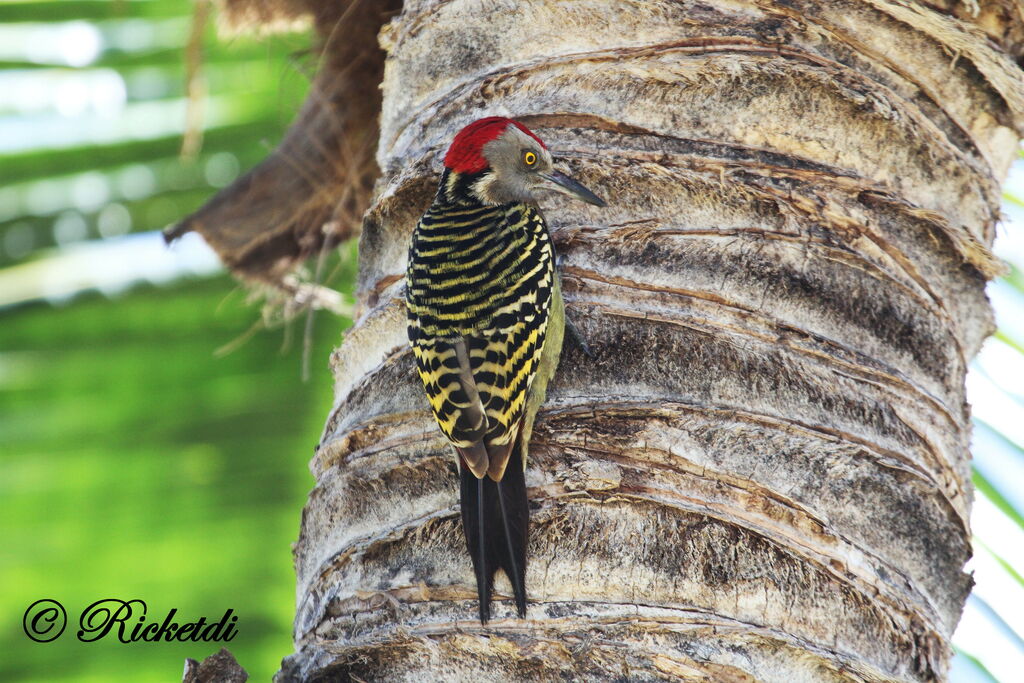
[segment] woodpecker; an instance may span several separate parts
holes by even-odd
[[[601,207],[605,202],[572,178],[553,169],[552,155],[542,141],[522,123],[503,117],[487,117],[469,124],[456,135],[444,158],[444,168],[435,199],[414,229],[406,276],[409,340],[435,421],[456,450],[461,482],[461,513],[464,535],[475,572],[481,623],[488,622],[494,574],[502,568],[511,582],[519,617],[526,613],[525,583],[528,507],[524,474],[534,419],[556,368],[564,334],[564,309],[548,226],[536,206],[537,193],[553,190]]]

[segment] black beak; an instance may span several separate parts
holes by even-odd
[[[570,177],[557,171],[550,171],[552,172],[539,174],[543,178],[549,182],[548,188],[553,190],[579,199],[585,202],[601,207],[607,206],[604,201],[577,181]]]

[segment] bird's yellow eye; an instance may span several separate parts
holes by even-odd
[[[523,158],[524,162],[528,166],[532,166],[536,163],[537,159],[536,154],[531,151],[529,151],[524,154]]]

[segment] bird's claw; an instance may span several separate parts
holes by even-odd
[[[594,359],[594,355],[589,346],[586,342],[581,333],[577,327],[570,318],[566,314],[565,321],[565,325],[570,335],[579,346],[585,355],[590,359]]]

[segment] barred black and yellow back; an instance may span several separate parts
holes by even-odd
[[[407,273],[407,298],[409,313],[409,335],[417,361],[417,367],[437,422],[446,436],[462,452],[468,467],[479,477],[486,472],[496,481],[501,479],[522,421],[527,394],[539,363],[548,325],[554,277],[553,253],[547,227],[537,209],[525,204],[487,206],[469,197],[439,191],[438,199],[419,222],[414,234]],[[467,382],[456,344],[463,340],[473,382]],[[480,441],[487,448],[486,468],[473,450]],[[482,407],[484,420],[475,408]]]
[[[537,401],[529,396],[546,346],[553,298],[558,295],[551,241],[543,216],[532,205],[516,203],[497,205],[484,204],[471,193],[474,175],[446,171],[437,198],[414,230],[407,272],[407,301],[409,316],[409,336],[420,376],[436,421],[460,456],[463,524],[477,577],[481,621],[487,621],[494,572],[502,567],[511,581],[520,615],[525,614],[525,573],[528,514],[524,474],[527,444],[522,442],[523,432],[529,433],[533,416],[525,416],[528,403],[535,413]],[[558,355],[561,345],[561,329],[556,330],[557,349],[546,349]]]

